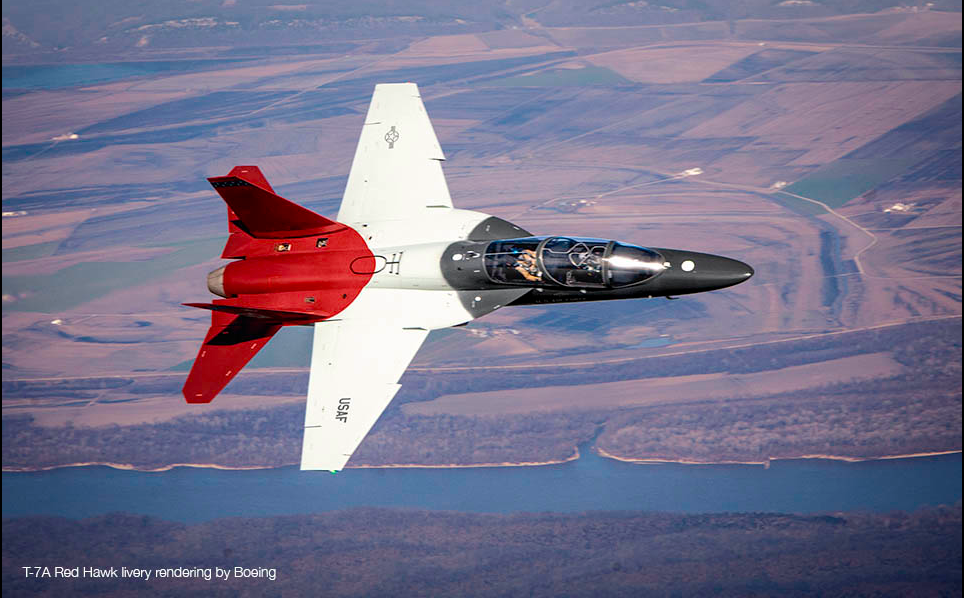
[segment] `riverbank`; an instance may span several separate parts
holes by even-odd
[[[267,466],[228,466],[216,464],[199,464],[183,463],[171,464],[154,468],[141,467],[130,464],[107,462],[79,462],[74,463],[36,468],[2,468],[3,473],[24,473],[46,471],[67,468],[94,466],[103,466],[115,469],[148,473],[169,471],[178,467],[225,470],[257,470],[272,469],[298,465],[298,463],[291,463]],[[565,459],[544,461],[518,462],[501,462],[470,464],[396,464],[374,465],[363,464],[350,466],[349,469],[462,469],[473,468],[518,467],[556,465],[574,461],[580,458],[580,453],[577,447],[573,454]]]
[[[236,470],[240,471],[273,469],[290,465],[296,465],[295,463],[278,465],[254,466],[228,466],[217,464],[176,463],[152,468],[112,462],[79,462],[33,468],[20,468],[2,467],[2,473],[24,473],[50,471],[67,468],[102,466],[120,470],[141,472],[146,473],[165,472],[179,467],[205,469],[227,470],[232,471]]]
[[[438,465],[416,464],[399,464],[371,465],[363,464],[349,467],[352,469],[457,469],[480,468],[507,467],[521,467],[555,465],[562,464],[574,461],[580,458],[580,452],[577,446],[571,456],[560,460],[520,462],[502,462],[471,464],[444,464]]]
[[[615,455],[595,446],[593,451],[601,457],[621,462],[641,465],[650,464],[713,465],[759,465],[767,468],[772,461],[783,460],[830,460],[854,463],[870,461],[905,459],[946,455],[962,453],[960,449],[955,450],[888,455],[873,457],[854,457],[825,454],[808,454],[796,456],[779,456],[760,461],[746,461],[732,460],[704,461],[689,459],[676,459],[668,457],[657,457],[637,459],[627,458]],[[178,467],[234,471],[267,470],[297,465],[297,463],[288,463],[277,465],[253,466],[229,466],[217,464],[183,463],[170,464],[156,467],[145,467],[113,462],[79,462],[73,463],[33,468],[19,468],[3,467],[3,473],[27,473],[79,467],[102,466],[120,470],[149,473],[169,471]],[[367,464],[351,465],[346,469],[463,469],[509,467],[528,467],[564,464],[577,460],[582,456],[577,446],[572,455],[564,459],[543,461],[499,462],[468,464],[395,464],[373,465]]]
[[[962,453],[961,449],[942,451],[899,454],[871,457],[854,457],[825,454],[808,454],[796,456],[787,456],[771,457],[765,460],[755,461],[724,460],[718,461],[705,461],[689,459],[676,459],[664,457],[640,458],[627,458],[614,455],[596,446],[596,451],[600,456],[622,462],[641,465],[666,463],[686,465],[759,465],[767,468],[772,461],[783,460],[797,460],[810,459],[833,460],[853,463],[882,460],[891,460],[938,456]]]

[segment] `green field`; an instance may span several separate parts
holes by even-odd
[[[789,186],[785,190],[789,192],[819,201],[834,209],[843,206],[849,201],[871,190],[879,185],[899,176],[920,160],[919,156],[888,159],[841,159],[831,163]]]
[[[271,340],[251,361],[247,367],[256,368],[270,368],[274,367],[295,368],[301,367],[306,369],[310,364],[310,359],[312,348],[313,326],[284,326]]]
[[[45,257],[52,255],[59,245],[59,240],[50,242],[34,244],[11,248],[2,250],[2,263],[10,263],[20,261]]]
[[[310,364],[313,334],[313,326],[284,326],[245,367],[249,369],[256,368],[307,368]],[[189,371],[193,365],[194,357],[168,369],[168,371]],[[199,337],[198,344],[203,340]]]
[[[98,298],[116,290],[141,285],[165,276],[176,270],[206,261],[219,254],[224,242],[223,237],[193,241],[170,253],[149,260],[129,262],[83,262],[67,267],[52,274],[29,276],[2,276],[2,291],[5,296],[19,297],[16,301],[4,302],[4,311],[32,311],[50,313],[66,310]]]
[[[818,215],[827,213],[826,209],[819,205],[787,194],[778,192],[770,196],[774,201],[796,213],[807,216],[814,215]]]

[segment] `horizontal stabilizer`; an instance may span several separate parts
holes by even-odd
[[[289,238],[331,233],[344,228],[344,226],[277,195],[271,190],[261,172],[254,167],[236,167],[229,176],[208,178],[208,180],[226,203],[231,211],[229,218],[233,215],[246,233],[255,238]],[[250,172],[241,172],[240,168],[255,169]]]
[[[305,312],[277,310],[212,303],[184,303],[183,305],[229,314],[237,315],[259,320],[269,320],[277,323],[281,322],[286,323],[311,321],[318,321],[328,318],[331,314],[324,313],[319,311]]]
[[[281,327],[281,323],[213,311],[212,316],[212,324],[199,351],[187,380],[183,388],[184,397],[188,403],[209,403],[258,352]]]

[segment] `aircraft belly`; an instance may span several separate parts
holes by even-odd
[[[372,251],[376,260],[375,271],[368,286],[375,288],[394,289],[413,289],[447,291],[453,290],[442,274],[439,264],[440,259],[450,242],[435,243],[378,248]]]
[[[460,300],[458,292],[451,290],[435,290],[420,288],[381,288],[370,284],[364,288],[352,304],[331,320],[381,320],[390,319],[396,322],[403,328],[418,328],[430,330],[460,325],[472,320],[473,316]]]

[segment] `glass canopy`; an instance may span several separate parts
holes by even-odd
[[[529,237],[518,239],[498,240],[490,243],[485,252],[484,260],[486,273],[495,282],[520,285],[543,286],[559,286],[577,288],[605,288],[629,286],[640,283],[664,270],[664,260],[657,252],[646,248],[598,239],[562,237]]]

